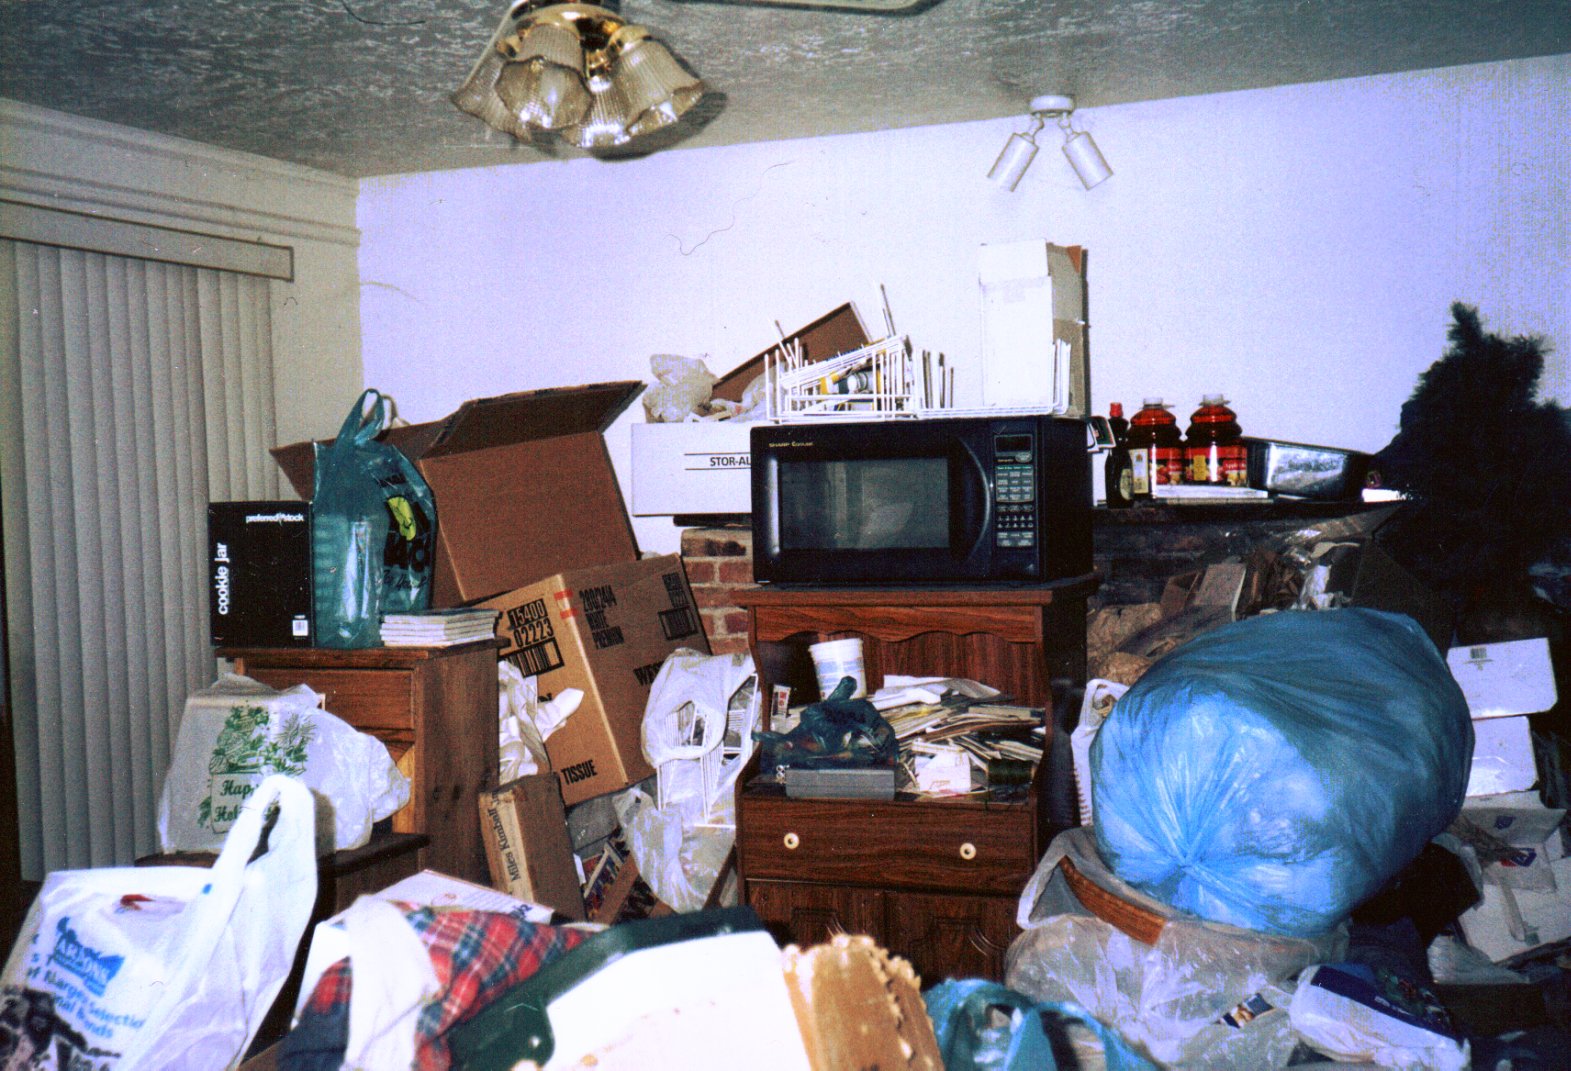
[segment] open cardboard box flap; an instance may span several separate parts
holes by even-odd
[[[567,388],[549,388],[468,401],[445,420],[435,441],[423,452],[423,457],[438,457],[497,446],[586,432],[603,433],[646,387],[638,381],[622,381]]]
[[[443,420],[389,429],[380,437],[410,458],[430,486],[436,501],[439,530],[432,604],[439,607],[472,602],[566,570],[638,559],[636,542],[602,433],[646,387],[641,381],[618,381],[576,387],[550,388],[469,401]],[[271,452],[299,495],[309,501],[314,491],[314,448],[310,441],[278,447]]]

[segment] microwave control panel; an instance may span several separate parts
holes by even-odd
[[[1037,529],[1036,472],[1036,456],[1033,436],[1028,433],[996,435],[994,446],[994,479],[995,543],[999,548],[1030,548],[1035,546]]]

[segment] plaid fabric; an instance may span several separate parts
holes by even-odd
[[[420,1012],[416,1030],[416,1071],[448,1071],[452,1062],[445,1035],[452,1026],[472,1016],[514,985],[580,943],[586,935],[582,930],[530,923],[513,914],[403,905],[406,917],[426,945],[441,989],[438,996]],[[280,1067],[286,1071],[316,1071],[339,1066],[347,1041],[347,1019],[353,984],[348,960],[340,961],[324,972],[280,1050]]]

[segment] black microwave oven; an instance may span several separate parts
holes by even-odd
[[[754,579],[759,582],[793,584],[1039,584],[1081,575],[1092,571],[1092,488],[1086,422],[1048,415],[1016,414],[978,417],[759,425],[750,431]]]

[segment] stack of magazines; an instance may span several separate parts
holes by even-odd
[[[418,612],[387,614],[382,619],[380,637],[384,646],[446,646],[493,638],[499,611],[480,608],[456,608]]]

